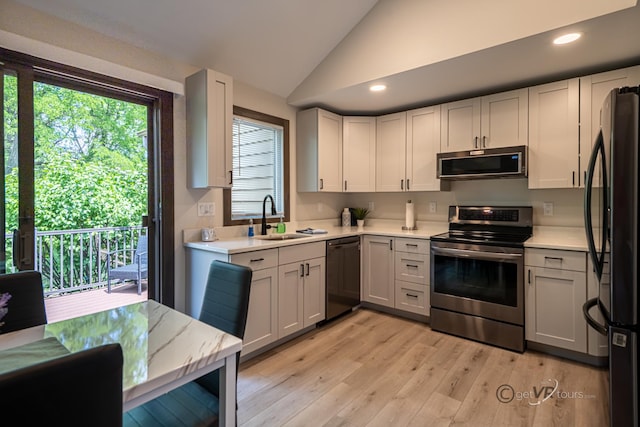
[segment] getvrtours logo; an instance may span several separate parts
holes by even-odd
[[[580,399],[595,398],[595,396],[587,394],[581,391],[565,391],[559,389],[559,382],[555,379],[544,379],[539,385],[532,386],[530,390],[522,391],[516,391],[510,384],[504,384],[498,387],[496,391],[496,396],[499,401],[503,403],[510,403],[515,400],[518,401],[526,401],[531,406],[537,406],[552,398],[561,399]]]

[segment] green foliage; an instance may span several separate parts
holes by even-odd
[[[353,212],[356,219],[363,220],[366,218],[369,213],[369,209],[365,208],[355,207],[357,208],[354,208]]]
[[[35,190],[36,226],[41,231],[114,226],[139,225],[141,216],[147,212],[147,166],[146,145],[147,107],[140,105],[41,83],[34,83]],[[5,151],[6,225],[8,231],[17,227],[18,196],[17,141],[17,107],[16,82],[14,77],[5,76]]]

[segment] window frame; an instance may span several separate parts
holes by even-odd
[[[245,108],[234,105],[233,110],[233,114],[239,116],[283,127],[283,187],[284,222],[290,222],[290,160],[290,131],[289,120]],[[223,226],[242,225],[249,225],[249,218],[234,220],[232,219],[231,196],[231,189],[223,189],[223,205],[224,209],[223,222]],[[279,221],[279,218],[267,218],[267,223],[275,223]]]

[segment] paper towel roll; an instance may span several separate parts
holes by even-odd
[[[415,217],[414,204],[413,204],[410,199],[406,204],[406,214],[405,227],[408,229],[413,229],[415,226]]]

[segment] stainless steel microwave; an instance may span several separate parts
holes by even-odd
[[[448,180],[491,179],[500,178],[527,178],[526,146],[509,147],[463,151],[437,154],[437,175],[439,179]]]

